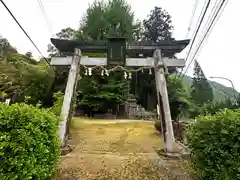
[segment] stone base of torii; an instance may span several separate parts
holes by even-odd
[[[165,69],[171,67],[184,67],[185,63],[184,59],[162,58],[161,51],[162,50],[156,49],[154,53],[152,58],[126,58],[126,66],[135,67],[151,67],[155,69],[155,77],[158,103],[157,108],[158,116],[161,120],[164,140],[164,148],[165,152],[169,153],[174,152],[174,147],[175,141],[173,129],[170,109],[168,95],[167,86],[165,76]],[[61,111],[61,118],[62,120],[60,125],[59,136],[63,147],[67,138],[68,121],[70,121],[69,117],[71,117],[70,114],[72,101],[75,93],[78,80],[77,79],[80,69],[80,65],[91,66],[107,66],[107,58],[89,58],[85,56],[82,56],[80,49],[75,49],[74,56],[60,57],[53,57],[51,61],[51,65],[71,65],[69,72],[68,79]]]

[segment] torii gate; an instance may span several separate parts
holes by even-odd
[[[59,66],[62,65],[70,65],[70,68],[61,113],[62,122],[61,120],[59,135],[63,146],[65,143],[67,132],[67,124],[70,119],[69,119],[72,100],[75,92],[80,65],[89,66],[125,66],[134,68],[139,67],[154,68],[155,72],[155,76],[158,105],[157,106],[158,118],[161,118],[164,141],[164,148],[166,153],[174,152],[174,146],[175,140],[173,130],[170,108],[169,105],[168,94],[165,76],[165,71],[169,69],[183,68],[186,60],[182,59],[162,57],[162,54],[166,55],[170,55],[181,52],[188,44],[190,40],[172,41],[161,41],[156,43],[142,42],[135,42],[130,44],[126,44],[125,38],[117,37],[119,38],[113,37],[115,38],[110,38],[106,41],[99,41],[91,42],[70,40],[58,39],[51,39],[51,41],[59,51],[73,55],[69,56],[55,57],[51,58],[51,64]],[[98,52],[107,53],[107,58],[93,58],[86,56],[82,56],[82,53],[94,53]]]

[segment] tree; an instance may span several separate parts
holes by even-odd
[[[133,33],[136,32],[139,27],[139,23],[134,23],[134,14],[131,10],[130,4],[127,4],[125,0],[111,0],[105,4],[103,1],[96,1],[92,4],[88,8],[84,18],[81,21],[80,27],[77,34],[78,39],[105,40],[109,36],[113,35],[122,36],[126,37],[128,41],[133,40]]]
[[[79,29],[77,33],[77,38],[80,39],[84,39],[89,40],[87,39],[99,40],[103,40],[106,36],[106,31],[107,23],[106,21],[104,11],[105,13],[105,3],[104,5],[103,1],[94,1],[93,4],[89,5],[89,6],[84,17],[81,20]]]
[[[69,40],[74,39],[76,39],[76,30],[73,29],[69,27],[67,28],[62,29],[59,33],[56,34],[57,37],[61,39],[71,39]]]
[[[65,28],[61,30],[61,31],[56,34],[56,37],[60,39],[66,39],[71,40],[76,39],[77,31],[69,27],[67,28]],[[47,49],[48,54],[49,52],[49,57],[52,57],[58,54],[58,50],[51,44],[48,44]]]
[[[10,45],[9,41],[5,38],[1,36],[0,37],[0,59],[1,57],[1,56],[6,58],[9,54],[13,53],[17,53],[17,50]]]
[[[51,57],[52,57],[58,54],[58,50],[51,44],[48,44],[47,47],[47,52],[49,53],[48,56]]]
[[[124,79],[123,72],[114,72],[109,75],[111,76],[102,76],[101,74],[101,70],[99,69],[100,70],[95,70],[91,76],[85,76],[80,80],[78,90],[78,105],[82,105],[81,106],[87,113],[99,111],[97,112],[106,112],[111,109],[113,112],[117,112],[118,105],[121,105],[125,103],[128,97],[129,89],[129,83],[128,81]]]
[[[172,40],[172,31],[173,29],[171,17],[166,10],[164,10],[160,7],[155,7],[151,12],[147,19],[144,20],[143,23],[144,28],[143,37],[145,40],[149,40],[155,42],[162,40]]]
[[[28,52],[24,54],[26,55],[25,56],[29,57],[30,58],[34,57],[32,56],[32,52]]]
[[[48,93],[50,89],[51,85],[53,81],[53,77],[52,70],[45,64],[37,64],[35,60],[34,61],[36,64],[31,63],[27,56],[16,53],[9,56],[6,63],[1,66],[6,70],[1,71],[2,77],[0,80],[0,86],[2,91],[6,92],[8,97],[11,97],[13,101],[19,101],[23,100],[25,96],[31,96],[31,103],[35,104],[38,100],[42,100]]]
[[[156,42],[162,40],[173,40],[172,33],[173,27],[171,19],[171,17],[168,13],[168,12],[164,10],[160,7],[155,7],[150,13],[150,14],[143,22],[143,30],[141,30],[141,35],[140,39],[147,41]],[[152,74],[150,76],[149,71],[150,70],[143,70],[143,72],[138,72],[134,73],[132,81],[132,85],[134,85],[137,87],[133,89],[137,95],[138,99],[138,102],[142,104],[145,108],[151,110],[156,108],[157,99],[156,95],[155,78],[154,71],[153,69],[151,70]],[[165,54],[163,55],[167,57],[171,57],[175,54],[171,53],[168,53],[170,54]]]
[[[184,87],[183,86],[182,81],[178,78],[176,78],[172,76],[168,76],[167,79],[168,84],[167,84],[169,100],[170,108],[171,112],[171,116],[173,120],[178,120],[182,117],[188,115],[188,111],[191,105],[191,103],[188,95]]]
[[[52,70],[45,64],[47,63],[38,62],[32,58],[29,58],[29,56],[24,55],[12,50],[13,49],[6,39],[2,41],[1,46],[4,51],[2,54],[2,58],[0,58],[0,92],[4,93],[6,97],[11,98],[13,102],[16,101],[22,101],[25,96],[31,96],[31,103],[35,104],[39,100],[43,100],[48,93],[50,89],[51,85],[53,81],[53,77]]]
[[[198,105],[202,105],[206,103],[211,103],[213,99],[213,93],[212,89],[203,72],[198,62],[196,60],[195,62],[194,69],[194,73],[193,82],[191,88],[192,88],[191,95],[193,101]]]
[[[0,37],[0,55],[4,56],[6,52],[6,49],[10,47],[10,44],[7,39],[2,37],[1,35]]]

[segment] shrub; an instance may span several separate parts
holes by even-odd
[[[56,115],[59,116],[60,116],[62,105],[64,97],[63,93],[59,92],[56,93],[55,92],[53,96],[55,101],[54,102],[53,107],[51,107],[52,112]]]
[[[0,173],[1,180],[25,180],[36,179],[43,180],[47,177],[50,176],[55,169],[60,156],[60,143],[57,132],[59,124],[59,118],[49,110],[43,109],[39,109],[31,105],[27,105],[23,103],[9,106],[5,103],[0,103]]]
[[[197,172],[202,179],[213,180],[227,180],[240,179],[240,110],[230,110],[226,109],[218,112],[214,115],[202,116],[199,117],[188,127],[186,135],[187,135],[188,145],[192,151],[192,156],[191,158],[193,167]]]
[[[157,131],[161,132],[161,128],[162,130],[161,125],[161,121],[160,120],[156,120],[155,122],[155,126],[156,130],[159,130]]]

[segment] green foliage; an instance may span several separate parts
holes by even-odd
[[[77,39],[99,40],[103,40],[110,36],[122,36],[126,37],[129,41],[133,39],[133,34],[140,28],[139,23],[134,23],[134,15],[131,11],[131,7],[127,4],[125,0],[111,0],[107,2],[101,1],[96,1],[92,4],[88,8],[84,18],[81,21],[80,27],[77,33]]]
[[[2,60],[0,57],[0,91],[4,91],[7,94],[6,97],[11,98],[13,102],[23,101],[25,96],[30,96],[29,103],[36,104],[40,100],[44,99],[47,94],[48,94],[54,79],[52,69],[48,67],[47,63],[38,62],[31,58],[30,53],[27,53],[27,55],[20,54],[15,51],[9,51],[9,48],[11,48],[10,44],[7,44],[10,47],[6,48],[6,44],[5,44],[3,49],[4,51]],[[0,46],[1,49],[1,43]]]
[[[168,40],[173,39],[172,36],[173,25],[172,24],[171,17],[168,13],[168,12],[159,7],[154,7],[154,8],[150,13],[148,17],[143,21],[143,25],[142,29],[138,30],[136,34],[140,34],[139,39],[143,40],[152,41],[156,42],[160,40]],[[153,74],[149,75],[149,70],[143,70],[143,72],[138,72],[133,74],[133,77],[131,81],[131,93],[135,94],[138,98],[138,101],[145,109],[150,110],[156,109],[156,98],[157,100],[156,93],[155,80],[155,76],[153,72],[154,71],[152,68],[152,73]],[[167,57],[171,57],[175,54],[170,53],[168,54],[163,54]],[[177,117],[175,111],[173,116]],[[169,98],[172,94],[176,94],[172,92],[169,96]],[[172,107],[176,109],[177,108],[173,107],[174,103],[172,103]],[[173,97],[169,99],[173,100],[175,98]],[[149,54],[150,57],[153,54]],[[170,85],[169,88],[171,88]]]
[[[175,76],[168,76],[167,80],[167,84],[169,100],[170,107],[172,119],[175,120],[179,120],[181,117],[186,116],[191,105],[188,95],[183,86],[182,81],[178,78],[173,77]]]
[[[92,76],[85,76],[81,79],[79,83],[78,82],[79,87],[77,88],[78,92],[78,105],[81,105],[86,108],[95,111],[101,110],[106,111],[109,109],[114,109],[116,108],[118,104],[122,104],[127,101],[129,89],[129,84],[128,80],[124,79],[123,72],[115,72],[110,74],[110,76],[101,76],[99,72],[94,70]]]
[[[195,61],[194,74],[192,86],[191,96],[193,101],[198,105],[203,105],[203,104],[212,102],[213,98],[213,93],[212,89],[203,72],[200,66],[197,61]]]
[[[73,29],[69,27],[64,29],[63,29],[58,33],[56,35],[58,38],[63,39],[76,39],[76,31]]]
[[[210,104],[206,104],[204,107],[204,111],[202,113],[203,115],[210,114],[214,114],[219,111],[226,108],[229,109],[234,109],[238,108],[236,104],[231,100],[229,99],[224,100],[226,101],[215,102]]]
[[[188,109],[190,108],[191,104],[189,96],[184,87],[181,80],[180,79],[170,75],[166,78],[167,80],[167,84],[169,100],[172,118],[173,120],[177,120],[182,117],[188,114]],[[157,99],[156,95],[155,78],[154,74],[150,76],[148,71],[143,71],[143,73],[140,72],[133,75],[131,87],[133,92],[131,93],[135,93],[138,97],[138,100],[140,104],[142,104],[145,109],[151,110],[156,108],[156,99]]]
[[[0,97],[4,97],[3,98],[7,95],[5,92],[1,91],[0,92]]]
[[[60,116],[62,106],[64,97],[64,94],[61,92],[56,92],[58,93],[54,93],[53,97],[54,99],[54,103],[52,107],[51,106],[51,110],[55,115]]]
[[[133,73],[131,83],[131,93],[138,97],[138,103],[142,105],[145,109],[149,110],[153,110],[156,109],[156,104],[157,102],[155,82],[155,76],[152,68],[152,75],[149,74],[149,70],[145,69],[142,72],[138,71],[140,72]]]
[[[147,19],[146,18],[143,22],[144,28],[143,35],[144,39],[156,42],[160,40],[169,40],[173,39],[172,37],[172,33],[173,27],[171,17],[166,10],[165,10],[160,7],[154,7]]]
[[[225,101],[225,99],[233,99],[235,98],[235,94],[239,94],[238,93],[237,91],[233,91],[233,89],[229,87],[227,87],[223,85],[213,81],[210,81],[208,80],[209,83],[212,88],[214,97],[213,102],[216,102]],[[185,75],[182,79],[183,83],[183,85],[188,93],[190,94],[191,88],[191,87],[193,80],[191,77]]]
[[[240,179],[240,137],[240,110],[230,110],[226,109],[218,112],[214,115],[201,116],[196,119],[189,127],[186,134],[187,136],[189,149],[190,147],[192,151],[192,155],[191,159],[193,164],[194,169],[195,169],[201,178],[208,180],[227,180]]]
[[[226,99],[223,101],[214,102],[210,103],[206,103],[200,106],[193,104],[190,106],[189,113],[191,118],[194,118],[199,115],[206,115],[210,114],[213,115],[219,111],[227,108],[228,109],[238,109],[240,104],[238,99],[234,101],[233,101],[230,99]]]
[[[49,176],[54,172],[60,156],[60,143],[57,133],[59,125],[59,118],[47,109],[39,109],[30,105],[22,104],[14,104],[9,106],[5,103],[0,103],[0,173],[1,180],[11,180],[44,179]]]
[[[24,99],[24,103],[29,104],[30,99],[31,101],[31,96],[25,96]]]
[[[0,61],[2,57],[5,57],[12,53],[16,53],[17,52],[15,48],[12,47],[6,38],[3,38],[0,34]]]
[[[156,120],[154,125],[157,131],[161,132],[162,130],[161,124],[161,120]]]

